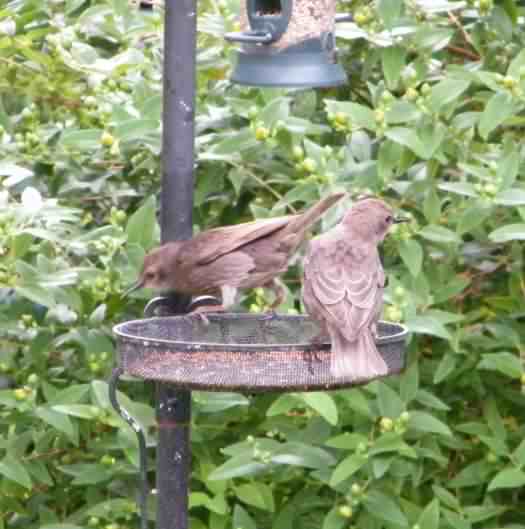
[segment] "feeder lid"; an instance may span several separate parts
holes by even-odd
[[[330,343],[310,343],[319,331],[317,324],[306,316],[233,313],[207,314],[208,323],[198,314],[141,319],[125,322],[114,327],[121,366],[126,373],[144,379],[171,382],[183,388],[213,391],[236,391],[250,393],[269,391],[312,391],[334,389],[368,383],[372,378],[355,379],[333,376],[330,372]],[[388,375],[399,373],[404,367],[407,330],[399,324],[380,322],[378,328],[377,348],[388,366]]]

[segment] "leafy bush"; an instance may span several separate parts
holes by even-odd
[[[357,0],[340,7],[354,13],[355,22],[339,25],[339,55],[350,76],[347,87],[309,92],[245,88],[228,84],[230,50],[221,34],[236,28],[236,2],[200,2],[195,230],[282,213],[307,204],[337,189],[380,194],[414,221],[399,228],[384,245],[385,263],[390,277],[385,317],[406,322],[411,332],[408,370],[401,376],[340,392],[257,396],[194,393],[191,519],[193,529],[320,527],[324,528],[523,529],[525,470],[523,371],[520,355],[524,348],[525,151],[522,140],[525,79],[522,10],[518,2],[383,0],[372,3]],[[12,1],[0,10],[0,177],[0,368],[6,388],[0,391],[0,528],[130,527],[135,524],[137,453],[133,432],[110,410],[105,379],[115,361],[111,325],[141,314],[148,291],[123,301],[120,293],[134,278],[144,254],[160,237],[155,215],[160,170],[161,8],[143,14],[123,0]],[[152,470],[155,427],[149,386],[128,381],[122,400],[147,428]],[[283,310],[299,311],[297,266],[284,277],[291,292]],[[246,309],[262,311],[267,301],[259,289],[242,300]],[[341,209],[323,219],[322,229],[335,223]]]

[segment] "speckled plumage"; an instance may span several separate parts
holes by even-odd
[[[389,228],[395,220],[391,208],[378,199],[366,199],[355,203],[340,224],[310,242],[304,262],[303,301],[309,315],[319,323],[324,334],[329,336],[332,344],[331,373],[335,376],[345,376],[357,380],[386,374],[387,368],[374,343],[375,330],[382,308],[385,277],[378,253],[377,246],[384,238]]]

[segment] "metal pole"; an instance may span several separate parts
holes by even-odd
[[[160,221],[162,242],[191,238],[192,230],[194,145],[194,119],[196,62],[196,0],[165,0],[163,129],[161,211]],[[157,529],[188,529],[188,487],[191,459],[190,439],[191,395],[189,391],[178,390],[166,383],[158,383],[156,394],[156,412],[158,428],[157,465]],[[175,312],[185,312],[189,300],[182,296],[171,296],[170,306],[176,306]]]

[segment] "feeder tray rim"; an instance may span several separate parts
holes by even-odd
[[[247,352],[252,351],[290,349],[318,350],[330,348],[330,342],[314,343],[310,342],[282,343],[243,343],[209,342],[174,340],[141,336],[124,331],[121,329],[138,323],[142,325],[160,320],[168,320],[179,318],[197,317],[189,313],[170,316],[159,316],[129,320],[118,324],[113,327],[114,334],[120,339],[135,342],[140,341],[147,342],[148,346],[166,346],[175,347],[179,346],[185,349],[199,348],[208,349],[221,349],[226,347],[231,351],[238,349]],[[250,320],[271,321],[275,316],[263,316],[259,314],[241,313],[219,313],[206,315],[209,320]],[[400,323],[381,320],[377,323],[399,328],[398,332],[384,336],[379,336],[375,340],[379,345],[403,340],[408,334],[408,328]],[[295,315],[276,315],[277,319],[284,316],[286,319],[300,321],[309,317],[301,314]]]

